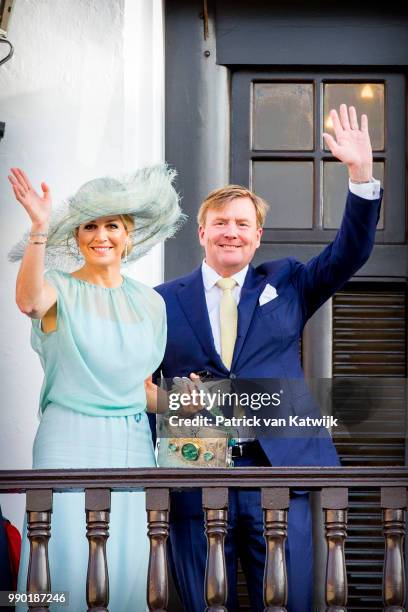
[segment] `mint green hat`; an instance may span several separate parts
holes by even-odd
[[[176,171],[163,164],[153,166],[140,169],[134,173],[117,178],[109,177],[96,178],[86,183],[58,209],[52,215],[46,246],[45,265],[47,269],[73,270],[83,263],[83,258],[77,247],[75,236],[75,230],[79,225],[91,220],[108,215],[131,215],[134,220],[134,229],[128,233],[132,244],[125,265],[133,262],[143,256],[155,245],[174,235],[187,217],[182,213],[179,203],[180,198],[173,186]],[[22,259],[29,236],[27,231],[24,238],[11,249],[8,260],[14,262]]]

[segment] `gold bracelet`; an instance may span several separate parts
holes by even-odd
[[[47,240],[41,241],[30,240],[29,239],[28,244],[37,245],[45,245],[47,242]]]

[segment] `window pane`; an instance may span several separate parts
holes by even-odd
[[[323,227],[326,229],[335,229],[339,228],[344,210],[345,200],[348,188],[348,172],[346,166],[339,162],[325,162],[323,173]],[[383,187],[384,173],[384,162],[374,162],[373,167],[373,174],[375,178],[380,180]],[[383,199],[380,216],[377,229],[384,229],[384,208],[385,204]]]
[[[362,83],[344,84],[324,84],[324,131],[334,134],[329,113],[332,108],[338,110],[341,103],[345,103],[348,106],[355,106],[359,122],[360,123],[361,114],[367,114],[370,136],[373,150],[384,150],[384,85],[376,83]],[[328,150],[325,144],[324,149]]]
[[[253,149],[258,150],[313,150],[313,85],[302,83],[255,83],[253,89]]]
[[[270,205],[266,220],[265,227],[272,228],[295,228],[308,229],[313,227],[313,162],[295,162],[255,161],[252,168],[252,178],[253,190],[267,201]]]

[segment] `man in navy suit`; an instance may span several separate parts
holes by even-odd
[[[349,188],[343,220],[335,240],[316,257],[304,264],[292,258],[266,262],[255,269],[250,263],[260,243],[266,207],[261,199],[245,188],[229,186],[211,193],[201,206],[199,213],[199,240],[205,251],[205,259],[200,267],[187,276],[160,285],[157,289],[165,300],[167,309],[168,337],[166,352],[160,369],[164,378],[181,377],[205,370],[218,379],[303,379],[299,357],[299,340],[305,323],[318,308],[352,277],[368,258],[373,246],[381,199],[379,182],[372,178],[372,157],[367,117],[363,114],[360,127],[355,109],[341,104],[340,113],[330,111],[336,138],[324,133],[325,141],[335,157],[348,166]],[[264,610],[262,589],[265,549],[259,490],[232,490],[229,499],[229,528],[225,546],[228,580],[228,611],[237,611],[236,570],[238,556],[246,576],[252,611]],[[170,538],[173,555],[175,576],[186,612],[202,612],[205,607],[203,587],[205,574],[206,548],[200,492],[172,493]],[[292,436],[241,440],[233,449],[235,466],[334,466],[340,464],[329,435],[298,438]],[[308,494],[297,490],[291,494],[286,549],[289,592],[288,610],[295,612],[311,610],[313,580],[311,526]],[[237,306],[237,322],[231,359],[224,358],[223,332],[220,326],[220,302],[224,292],[216,283],[225,278],[233,279],[231,291]],[[302,405],[302,397],[295,394],[290,409],[295,413]]]

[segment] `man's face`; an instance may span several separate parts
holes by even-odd
[[[254,203],[247,197],[233,199],[225,204],[221,209],[208,209],[205,224],[198,229],[200,244],[204,247],[206,263],[224,277],[230,276],[244,268],[253,258],[255,251],[259,246],[263,228],[258,228]]]

